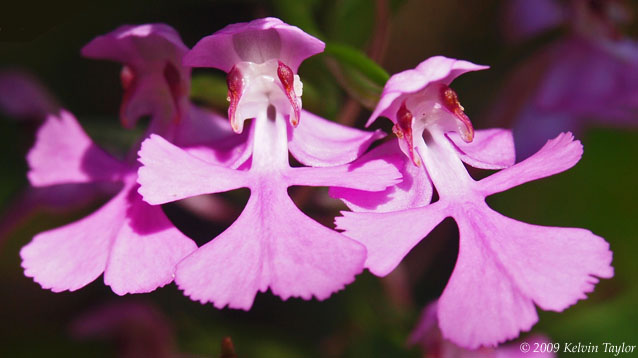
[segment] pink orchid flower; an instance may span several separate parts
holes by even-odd
[[[525,38],[560,25],[565,25],[567,33],[539,50],[532,56],[517,66],[509,77],[499,99],[489,115],[497,121],[511,124],[514,130],[518,156],[524,159],[539,149],[545,141],[564,131],[570,131],[576,134],[591,124],[637,128],[638,100],[638,43],[622,34],[616,25],[629,19],[629,13],[620,0],[573,0],[562,2],[555,0],[540,0],[536,1],[510,0],[507,4],[505,33],[515,38]]]
[[[341,186],[373,191],[381,190],[400,181],[399,171],[382,160],[348,164],[355,159],[375,140],[383,136],[382,132],[365,132],[344,127],[301,110],[302,85],[296,70],[304,59],[322,51],[325,44],[296,27],[288,25],[275,18],[267,18],[229,26],[201,40],[185,57],[186,65],[214,67],[228,72],[229,118],[235,132],[243,132],[245,119],[254,118],[249,129],[252,149],[250,159],[238,170],[209,163],[192,156],[155,134],[144,142],[140,151],[139,192],[147,202],[156,205],[206,193],[217,193],[245,187],[250,189],[251,195],[242,213],[228,229],[180,262],[176,270],[176,282],[186,295],[203,303],[211,302],[218,308],[250,309],[258,291],[263,292],[270,288],[273,293],[285,299],[292,297],[324,299],[354,280],[354,276],[362,271],[366,253],[361,244],[321,225],[303,214],[288,197],[287,188],[291,186]],[[300,162],[314,167],[289,167],[289,151]]]
[[[538,319],[534,304],[545,310],[562,311],[592,291],[599,279],[612,277],[614,271],[610,265],[612,257],[607,242],[585,229],[548,227],[527,224],[503,216],[487,206],[484,198],[526,182],[559,173],[575,165],[582,155],[582,145],[568,133],[561,134],[528,159],[514,165],[514,146],[511,133],[503,129],[475,130],[449,85],[460,74],[487,68],[469,62],[440,57],[432,57],[413,69],[392,76],[385,87],[380,101],[369,122],[385,115],[395,123],[394,130],[398,136],[400,148],[421,171],[417,175],[399,165],[406,182],[379,194],[334,188],[332,194],[343,199],[352,210],[365,212],[343,212],[343,217],[336,218],[337,228],[345,230],[344,234],[364,244],[369,252],[365,265],[374,274],[384,276],[391,272],[409,251],[446,217],[454,218],[459,228],[460,236],[459,256],[449,281],[439,300],[437,312],[443,336],[459,346],[472,349],[482,346],[494,346],[500,342],[517,337],[522,330],[529,330]],[[396,144],[386,144],[372,151],[363,157],[396,159]],[[501,170],[479,181],[470,177],[463,163],[479,168]],[[437,190],[439,200],[431,204],[432,183]]]
[[[137,192],[137,162],[116,160],[94,144],[71,113],[62,110],[59,115],[50,115],[38,132],[36,142],[27,157],[30,168],[28,177],[32,185],[39,187],[73,183],[115,182],[122,184],[121,190],[108,202],[89,216],[59,228],[40,233],[20,251],[25,272],[43,287],[56,292],[80,289],[104,273],[104,281],[118,294],[149,292],[172,281],[176,263],[197,248],[195,243],[172,225],[159,206],[151,206],[143,201]],[[230,165],[244,154],[242,147],[229,145],[236,138],[224,118],[188,105],[187,92],[190,72],[181,65],[181,59],[187,50],[174,30],[162,24],[123,26],[90,42],[82,51],[85,56],[115,60],[126,64],[123,72],[125,92],[122,108],[122,123],[132,126],[140,115],[152,115],[148,131],[161,133],[187,147],[193,154],[212,162]],[[203,142],[214,143],[221,142],[221,148],[216,152]],[[137,151],[138,145],[132,149],[133,156]],[[201,132],[196,137],[187,134]],[[228,140],[224,139],[230,134],[234,136]]]
[[[536,357],[551,358],[556,356],[555,351],[561,346],[556,346],[545,337],[540,335],[533,335],[528,337],[521,342],[515,342],[492,348],[484,347],[475,350],[471,350],[460,347],[447,340],[442,337],[438,324],[437,311],[437,302],[436,301],[427,305],[423,311],[415,328],[409,338],[409,344],[421,346],[427,358],[515,358]]]

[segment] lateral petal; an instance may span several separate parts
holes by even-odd
[[[352,211],[359,212],[372,211],[377,212],[389,212],[424,206],[430,203],[433,191],[432,184],[423,167],[416,167],[403,153],[399,148],[398,141],[392,140],[374,149],[356,161],[362,162],[382,160],[392,165],[400,172],[402,179],[400,183],[388,187],[384,190],[372,192],[344,187],[330,187],[330,196],[342,200]]]
[[[424,207],[393,212],[377,213],[363,212],[365,213],[341,212],[343,216],[335,218],[336,228],[344,230],[343,234],[363,244],[367,250],[367,257],[365,265],[372,273],[378,276],[384,276],[390,273],[396,267],[412,248],[428,235],[447,215],[447,204],[440,201]]]
[[[583,152],[583,148],[579,140],[574,140],[573,135],[569,132],[560,134],[555,138],[550,140],[537,152],[528,158],[510,167],[495,173],[485,178],[478,182],[480,189],[485,196],[504,191],[527,182],[553,175],[569,169],[579,161]]]
[[[299,125],[293,130],[289,127],[289,140],[288,147],[293,156],[302,163],[309,166],[319,167],[339,165],[351,162],[363,154],[373,142],[386,136],[381,130],[370,132],[344,126],[334,122],[324,119],[309,112],[302,110]]]
[[[502,169],[512,166],[515,162],[516,155],[512,130],[495,128],[493,129],[479,130],[475,130],[473,142],[467,143],[461,138],[457,132],[450,132],[446,134],[448,138],[455,146],[462,161],[471,166],[476,168],[487,169]]]

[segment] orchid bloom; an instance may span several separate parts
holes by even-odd
[[[426,358],[514,358],[537,357],[551,358],[557,356],[553,351],[554,346],[546,337],[539,335],[533,335],[526,338],[523,343],[519,342],[515,342],[492,348],[484,347],[475,350],[471,350],[460,347],[442,338],[438,325],[437,310],[437,302],[435,301],[427,305],[423,310],[416,327],[411,334],[408,341],[412,345],[419,345],[423,350]]]
[[[362,271],[366,253],[361,244],[319,224],[302,213],[288,196],[287,188],[291,186],[341,186],[373,191],[381,190],[400,181],[399,171],[382,160],[348,164],[355,159],[375,140],[383,135],[379,132],[365,132],[340,126],[301,110],[301,83],[296,72],[303,59],[323,51],[324,43],[300,30],[271,17],[228,26],[214,34],[200,40],[185,58],[186,65],[214,67],[228,72],[229,118],[235,132],[244,131],[244,119],[254,118],[249,129],[252,149],[250,159],[237,170],[210,163],[192,156],[159,136],[153,135],[143,143],[139,156],[143,165],[139,171],[140,193],[147,202],[156,205],[202,194],[222,192],[244,187],[250,189],[251,195],[242,213],[228,229],[180,262],[175,272],[175,281],[188,297],[203,303],[211,302],[218,308],[250,309],[257,292],[271,289],[273,293],[285,299],[293,297],[324,299],[354,280],[354,276]],[[302,163],[316,167],[290,168],[289,151]]]
[[[75,290],[89,284],[104,272],[104,281],[118,294],[149,292],[172,281],[176,263],[197,248],[195,243],[174,227],[159,206],[151,206],[144,202],[137,192],[137,163],[116,160],[94,144],[71,113],[63,110],[59,115],[50,115],[38,132],[37,139],[27,158],[30,168],[28,176],[31,184],[37,187],[74,183],[116,182],[122,184],[121,190],[108,202],[92,214],[78,221],[39,234],[21,250],[22,264],[26,275],[31,277],[43,287],[54,291]],[[224,134],[233,134],[226,122],[220,117],[188,105],[187,90],[190,73],[181,64],[181,59],[187,50],[174,30],[166,25],[154,24],[137,26],[123,26],[90,42],[82,51],[85,56],[121,61],[125,64],[123,72],[125,93],[122,108],[122,122],[128,126],[133,125],[140,115],[152,115],[148,131],[161,133],[179,142],[197,155],[211,162],[231,164],[243,154],[240,147],[223,147],[217,153],[200,143],[216,140],[229,144],[223,138]],[[202,127],[207,130],[205,135],[191,136],[186,134],[201,131]],[[138,145],[132,149],[133,154],[137,152]]]
[[[530,329],[538,319],[534,304],[545,310],[562,311],[591,292],[599,278],[613,277],[612,256],[606,241],[585,229],[548,227],[527,224],[503,216],[487,206],[484,198],[526,182],[559,173],[575,165],[582,155],[582,145],[568,133],[561,134],[528,159],[515,164],[511,132],[502,129],[474,130],[449,83],[461,74],[486,68],[468,62],[441,57],[433,57],[423,62],[416,68],[392,76],[385,87],[380,101],[368,123],[383,115],[394,121],[401,149],[422,172],[412,176],[413,169],[401,171],[407,184],[400,184],[393,190],[377,194],[340,188],[332,190],[332,195],[343,199],[355,212],[343,212],[336,220],[337,228],[345,230],[344,234],[364,244],[368,251],[365,266],[374,274],[384,276],[391,272],[409,251],[446,217],[452,217],[457,223],[460,235],[459,254],[454,270],[439,300],[437,312],[443,337],[460,346],[471,349],[481,346],[492,346],[518,336],[521,331]],[[463,163],[479,168],[502,170],[476,182],[468,173]],[[398,152],[389,143],[372,151],[366,156],[377,159]],[[431,204],[432,183],[437,190],[439,200]]]
[[[499,122],[512,125],[516,140],[518,157],[525,158],[540,148],[545,141],[563,131],[570,131],[577,134],[590,123],[633,128],[637,127],[638,100],[638,43],[619,32],[617,24],[630,18],[628,12],[620,0],[574,0],[563,2],[552,0],[527,1],[523,0],[510,0],[507,4],[505,33],[515,38],[525,38],[564,23],[568,32],[549,44],[514,69],[489,116]]]

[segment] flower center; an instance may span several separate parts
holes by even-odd
[[[396,115],[396,123],[392,131],[400,138],[401,146],[416,166],[420,166],[420,161],[415,155],[414,149],[417,145],[414,138],[414,133],[418,133],[420,140],[423,140],[423,134],[425,130],[445,133],[452,131],[457,132],[466,143],[472,142],[474,135],[474,130],[471,122],[460,103],[456,92],[443,83],[429,86],[417,93],[411,94],[404,99]]]
[[[245,119],[257,117],[271,105],[275,107],[278,112],[284,115],[288,115],[290,123],[296,127],[298,123],[301,105],[302,84],[298,76],[283,62],[275,59],[271,59],[263,63],[246,62],[238,62],[229,72],[227,77],[229,109],[229,120],[234,131],[240,134],[243,130],[243,123]]]

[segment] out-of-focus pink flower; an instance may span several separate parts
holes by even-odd
[[[40,82],[35,77],[28,73],[20,70],[3,70],[0,74],[0,110],[4,112],[7,116],[18,119],[25,119],[41,121],[49,114],[57,112],[59,108],[56,100]]]
[[[400,175],[394,167],[381,160],[362,163],[352,162],[375,140],[383,136],[380,132],[365,132],[341,126],[301,110],[301,83],[296,71],[302,60],[323,50],[323,42],[273,17],[229,26],[201,40],[185,58],[185,64],[195,66],[211,66],[227,71],[230,103],[229,118],[235,131],[243,132],[245,119],[254,118],[250,127],[251,155],[239,170],[209,163],[194,157],[159,136],[152,136],[141,145],[140,160],[143,164],[139,171],[140,194],[150,204],[160,204],[201,194],[227,191],[244,187],[250,188],[251,195],[241,215],[226,231],[181,261],[176,270],[176,283],[190,297],[203,303],[211,302],[218,308],[226,307],[248,310],[252,306],[256,293],[270,288],[273,293],[285,299],[293,297],[324,299],[354,280],[354,276],[362,271],[365,258],[365,248],[357,242],[319,224],[302,213],[288,197],[287,188],[291,186],[341,186],[373,191],[381,190],[400,181]],[[290,168],[289,152],[302,163],[313,167]]]
[[[93,143],[71,113],[63,111],[58,115],[50,116],[38,132],[36,143],[27,157],[30,168],[28,175],[31,184],[38,187],[72,183],[116,182],[123,185],[119,193],[97,211],[83,219],[59,228],[40,233],[20,251],[26,275],[55,292],[79,289],[94,280],[103,273],[105,282],[118,294],[149,292],[172,281],[176,263],[197,248],[195,243],[173,226],[159,206],[151,206],[143,201],[137,192],[137,162],[116,160]],[[142,115],[151,115],[150,133],[161,133],[183,146],[193,154],[212,163],[223,163],[230,166],[244,155],[246,144],[238,141],[225,120],[221,117],[189,105],[187,95],[189,70],[182,67],[181,58],[187,50],[174,30],[165,25],[124,26],[89,43],[82,52],[86,55],[124,62],[129,83],[125,85],[123,120],[124,124],[132,124]],[[131,149],[134,156],[137,151],[138,145]]]
[[[521,330],[529,330],[538,319],[534,304],[546,310],[561,311],[592,291],[599,277],[608,278],[614,274],[611,265],[612,254],[603,239],[584,229],[548,227],[527,224],[505,217],[489,208],[485,202],[485,197],[533,180],[559,173],[575,165],[582,155],[582,146],[568,133],[561,134],[528,159],[516,164],[511,133],[504,129],[474,130],[455,93],[449,86],[452,80],[463,73],[486,68],[468,62],[441,57],[432,57],[415,68],[395,75],[388,81],[370,122],[382,115],[392,119],[402,152],[424,172],[414,177],[409,170],[403,170],[403,175],[414,190],[407,190],[399,184],[394,192],[370,193],[344,189],[333,190],[333,195],[342,198],[351,209],[374,212],[343,212],[336,220],[337,228],[345,230],[346,235],[364,244],[368,251],[366,266],[374,274],[383,276],[392,271],[409,251],[446,217],[454,218],[459,228],[460,236],[459,254],[454,270],[438,304],[438,316],[443,336],[459,346],[472,349],[482,346],[492,346],[518,336]],[[479,181],[470,177],[463,163],[480,169],[503,169]],[[374,157],[385,151],[392,153],[397,151],[388,144],[367,155]],[[422,187],[434,184],[440,199],[429,205],[432,188]],[[387,203],[396,198],[398,202],[394,205]]]
[[[576,0],[561,2],[548,0],[536,1],[512,0],[506,4],[508,8],[506,26],[507,35],[516,34],[529,28],[548,28],[565,22],[568,33],[557,39],[515,68],[490,115],[490,120],[504,124],[511,124],[513,128],[519,157],[525,158],[539,149],[546,140],[568,130],[578,134],[587,124],[594,123],[615,126],[638,126],[638,44],[622,35],[615,25],[628,19],[628,13],[618,0]]]
[[[427,358],[514,358],[537,357],[551,358],[557,356],[554,352],[554,347],[546,337],[537,335],[527,337],[524,342],[529,344],[529,351],[524,351],[527,349],[523,342],[515,342],[492,348],[484,347],[475,350],[471,350],[460,347],[442,337],[438,324],[437,311],[437,302],[433,302],[425,307],[419,320],[415,328],[409,338],[409,344],[421,346]]]

